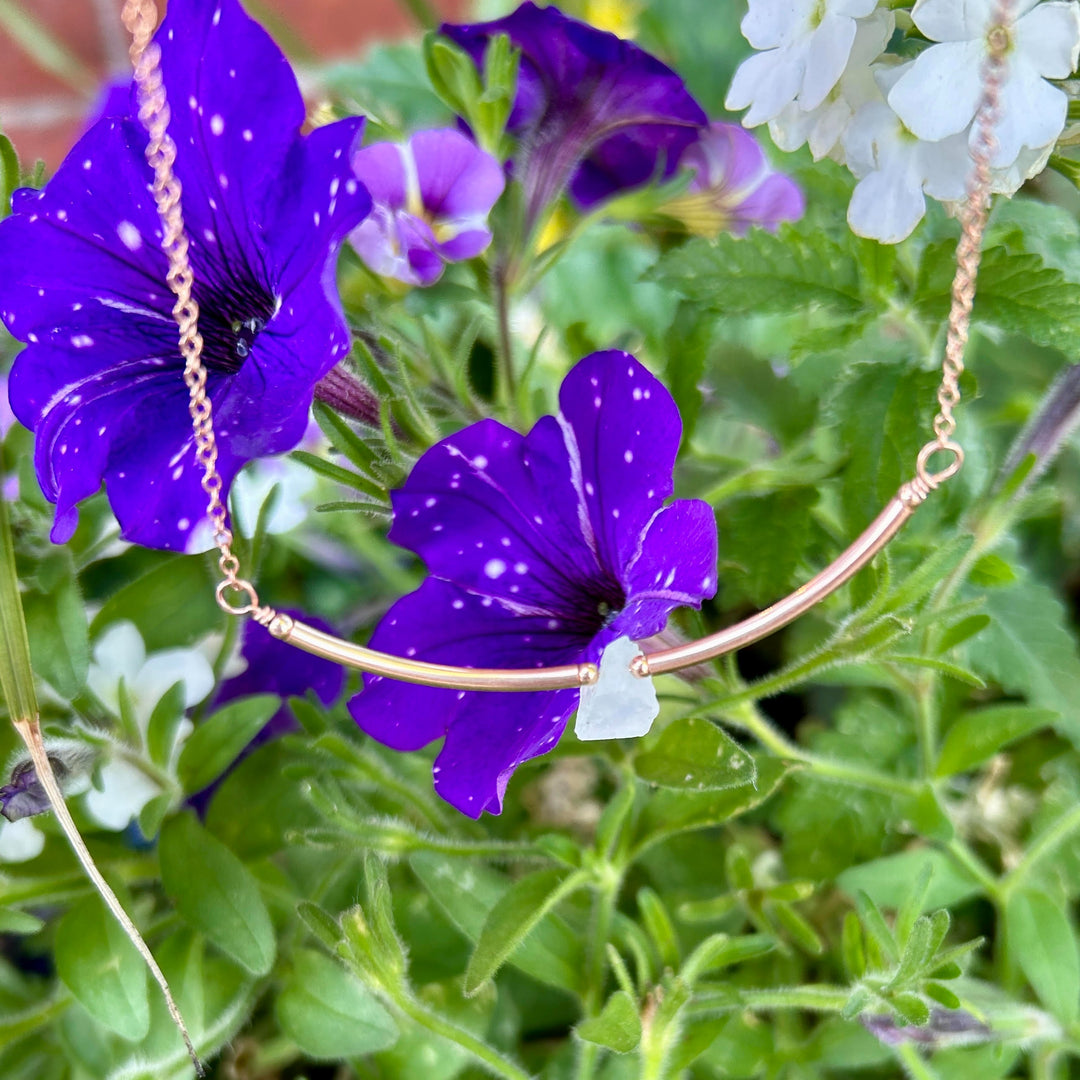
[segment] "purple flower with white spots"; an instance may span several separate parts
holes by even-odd
[[[561,384],[559,417],[544,416],[525,437],[492,420],[484,420],[433,446],[418,462],[403,488],[393,494],[394,518],[389,539],[421,556],[431,576],[417,590],[394,604],[372,635],[372,647],[397,655],[456,665],[521,668],[598,660],[606,646],[620,638],[641,639],[659,632],[676,606],[697,605],[716,591],[716,525],[711,509],[703,501],[681,500],[666,506],[682,429],[677,407],[664,386],[626,352],[595,352],[577,364]],[[577,690],[524,693],[478,693],[419,687],[366,675],[364,690],[350,701],[351,714],[368,734],[394,749],[413,750],[446,736],[434,769],[437,793],[468,816],[500,811],[506,784],[517,766],[553,748],[578,704]]]
[[[525,188],[527,222],[530,227],[566,187],[578,205],[587,209],[617,193],[672,174],[680,156],[708,119],[676,73],[637,45],[568,17],[554,7],[540,8],[528,1],[504,19],[472,25],[443,25],[439,31],[461,46],[480,67],[487,44],[494,35],[505,34],[521,53],[517,93],[508,122],[508,131],[519,139],[513,170]]]
[[[440,129],[417,132],[404,144],[375,143],[353,154],[353,171],[373,197],[372,213],[350,234],[350,243],[373,272],[414,285],[428,286],[440,278],[446,263],[473,258],[486,249],[492,238],[486,218],[506,185],[502,169],[497,160],[456,129]]]
[[[693,170],[694,175],[685,191],[674,197],[663,207],[662,212],[679,220],[692,232],[713,237],[723,230],[742,236],[754,225],[775,231],[781,221],[795,221],[806,211],[803,194],[793,179],[771,169],[760,146],[752,135],[737,124],[714,122],[683,155],[679,163],[681,168]]]
[[[156,37],[172,113],[170,131],[179,148],[175,169],[183,185],[185,215],[219,449],[218,467],[227,486],[245,461],[290,449],[304,436],[314,384],[348,351],[350,341],[333,280],[334,258],[342,240],[370,210],[370,197],[352,172],[350,158],[363,120],[349,119],[300,136],[305,110],[293,75],[280,50],[235,0],[173,0]],[[27,344],[10,374],[14,414],[35,433],[35,467],[44,492],[57,505],[52,539],[65,542],[77,527],[76,503],[99,490],[103,480],[124,538],[152,547],[185,549],[206,505],[193,455],[192,436],[157,212],[149,188],[152,178],[132,90],[123,116],[113,103],[73,149],[45,189],[15,192],[12,216],[0,223],[0,314],[12,335]]]

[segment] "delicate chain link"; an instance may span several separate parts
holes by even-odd
[[[967,181],[966,198],[961,211],[962,234],[956,250],[956,271],[953,279],[941,383],[937,394],[939,410],[933,421],[934,440],[922,448],[917,461],[917,478],[932,488],[958,471],[963,462],[963,449],[952,438],[957,426],[953,411],[961,398],[959,382],[964,370],[964,355],[969,336],[971,315],[990,200],[990,163],[997,148],[996,127],[1000,117],[1000,89],[1005,76],[1006,58],[1011,40],[1012,0],[999,0],[987,38],[988,52],[981,71],[982,95],[975,122],[975,137],[971,152],[973,167]],[[928,458],[940,451],[951,453],[954,460],[940,472],[932,473],[928,470]]]
[[[230,613],[245,614],[260,607],[253,584],[239,577],[240,563],[232,549],[233,535],[227,521],[227,510],[222,498],[223,482],[217,467],[217,450],[212,415],[212,404],[206,390],[207,373],[202,361],[203,340],[198,330],[199,306],[192,293],[193,275],[188,255],[189,246],[181,205],[182,186],[173,169],[178,149],[168,131],[170,112],[160,65],[160,48],[151,39],[158,21],[155,0],[125,0],[121,18],[133,41],[129,49],[139,98],[139,118],[150,136],[145,156],[154,173],[152,189],[163,229],[162,248],[168,260],[167,284],[176,297],[172,313],[179,329],[179,349],[185,361],[183,377],[189,391],[189,404],[197,463],[202,470],[201,485],[208,499],[206,514],[212,526],[222,580],[216,592],[219,605]],[[229,594],[241,594],[248,601],[236,607],[229,600]]]

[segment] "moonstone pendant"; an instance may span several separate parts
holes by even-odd
[[[603,652],[599,666],[599,677],[596,684],[582,686],[575,727],[578,738],[584,741],[638,737],[647,733],[659,712],[659,703],[651,677],[640,678],[631,672],[630,663],[642,650],[627,637],[623,636],[610,643]]]

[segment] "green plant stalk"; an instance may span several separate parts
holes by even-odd
[[[528,1073],[483,1041],[421,1003],[405,990],[393,994],[391,999],[400,1011],[430,1032],[457,1045],[475,1058],[479,1065],[492,1075],[507,1080],[531,1080]]]
[[[711,994],[709,988],[703,988],[696,992],[689,1012],[696,1018],[746,1011],[798,1010],[819,1013],[839,1013],[844,1009],[851,994],[847,988],[822,984],[808,984],[800,987],[769,989],[740,989],[736,995],[726,990],[717,991]]]
[[[1063,814],[1049,829],[1045,830],[1026,852],[1021,860],[1001,883],[1002,894],[1006,897],[1019,887],[1035,865],[1052,852],[1080,828],[1080,805]]]
[[[906,1073],[913,1080],[939,1080],[938,1075],[923,1058],[913,1044],[907,1043],[896,1048],[896,1054]]]
[[[27,634],[16,573],[14,547],[7,515],[6,501],[0,496],[0,688],[13,723],[36,721],[38,709]]]
[[[0,27],[43,69],[81,93],[89,95],[95,91],[96,81],[86,66],[15,0],[0,0]]]
[[[594,895],[586,943],[586,984],[583,999],[584,1018],[590,1018],[599,1013],[602,1004],[605,979],[607,954],[607,943],[610,936],[616,903],[622,882],[622,873],[610,864],[613,873],[598,884]],[[595,1064],[600,1048],[597,1044],[581,1040],[578,1045],[577,1065],[575,1074],[578,1080],[590,1080],[594,1076]]]

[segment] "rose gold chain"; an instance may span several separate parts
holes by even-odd
[[[151,39],[158,22],[155,0],[125,0],[121,18],[132,39],[129,50],[138,91],[139,118],[149,135],[145,156],[154,173],[152,189],[163,229],[162,248],[168,260],[167,284],[176,297],[172,312],[179,330],[179,349],[185,361],[183,377],[189,391],[189,406],[197,462],[202,471],[201,485],[208,499],[206,514],[212,526],[222,580],[215,591],[219,605],[229,612],[246,613],[259,607],[254,585],[239,577],[240,563],[232,549],[233,535],[227,521],[227,510],[222,498],[223,482],[217,467],[217,448],[212,416],[212,404],[207,392],[207,372],[202,360],[203,340],[199,332],[199,305],[192,293],[193,275],[188,255],[189,244],[181,206],[182,186],[173,169],[178,149],[168,131],[170,112],[160,65],[160,47]],[[237,609],[229,602],[229,594],[246,596],[247,602]]]
[[[178,325],[198,463],[204,470],[202,485],[208,497],[207,514],[213,526],[222,578],[216,589],[217,603],[231,615],[251,614],[276,636],[314,654],[366,671],[425,685],[489,691],[555,689],[595,683],[599,670],[594,662],[539,669],[491,670],[418,662],[377,652],[330,636],[260,604],[253,584],[239,577],[239,562],[231,548],[233,538],[221,497],[223,484],[216,464],[217,452],[198,325],[198,306],[192,295],[192,275],[180,202],[181,186],[173,171],[177,148],[167,132],[170,115],[160,68],[160,49],[150,40],[158,19],[154,0],[125,0],[123,20],[132,36],[131,54],[140,101],[139,117],[150,135],[146,156],[154,172],[153,191],[164,230],[162,245],[169,262],[168,282],[177,299],[172,312]],[[983,92],[975,123],[974,166],[968,182],[951,301],[933,439],[918,452],[915,478],[904,484],[879,516],[847,550],[803,588],[745,622],[688,645],[636,658],[631,668],[637,675],[676,670],[722,655],[772,633],[837,589],[881,550],[933,489],[959,471],[963,461],[963,449],[953,438],[957,425],[952,411],[958,403],[983,234],[986,226],[1000,92],[1011,35],[1011,0],[1000,0],[988,35],[989,53],[982,72]],[[940,451],[952,454],[952,461],[938,472],[929,471],[929,459]]]
[[[961,210],[962,233],[956,250],[956,271],[953,279],[941,383],[937,394],[939,410],[933,421],[934,439],[923,447],[917,458],[917,478],[932,487],[956,473],[963,463],[963,448],[952,439],[957,426],[953,411],[961,397],[959,382],[964,370],[964,356],[969,336],[971,315],[989,206],[991,181],[990,163],[997,147],[995,129],[1000,117],[1000,89],[1005,75],[1006,57],[1011,39],[1011,0],[999,0],[987,39],[989,49],[981,71],[982,95],[975,121],[975,136],[971,151],[973,166],[967,181],[966,198]],[[938,473],[928,471],[929,458],[940,451],[953,454],[953,461]]]

